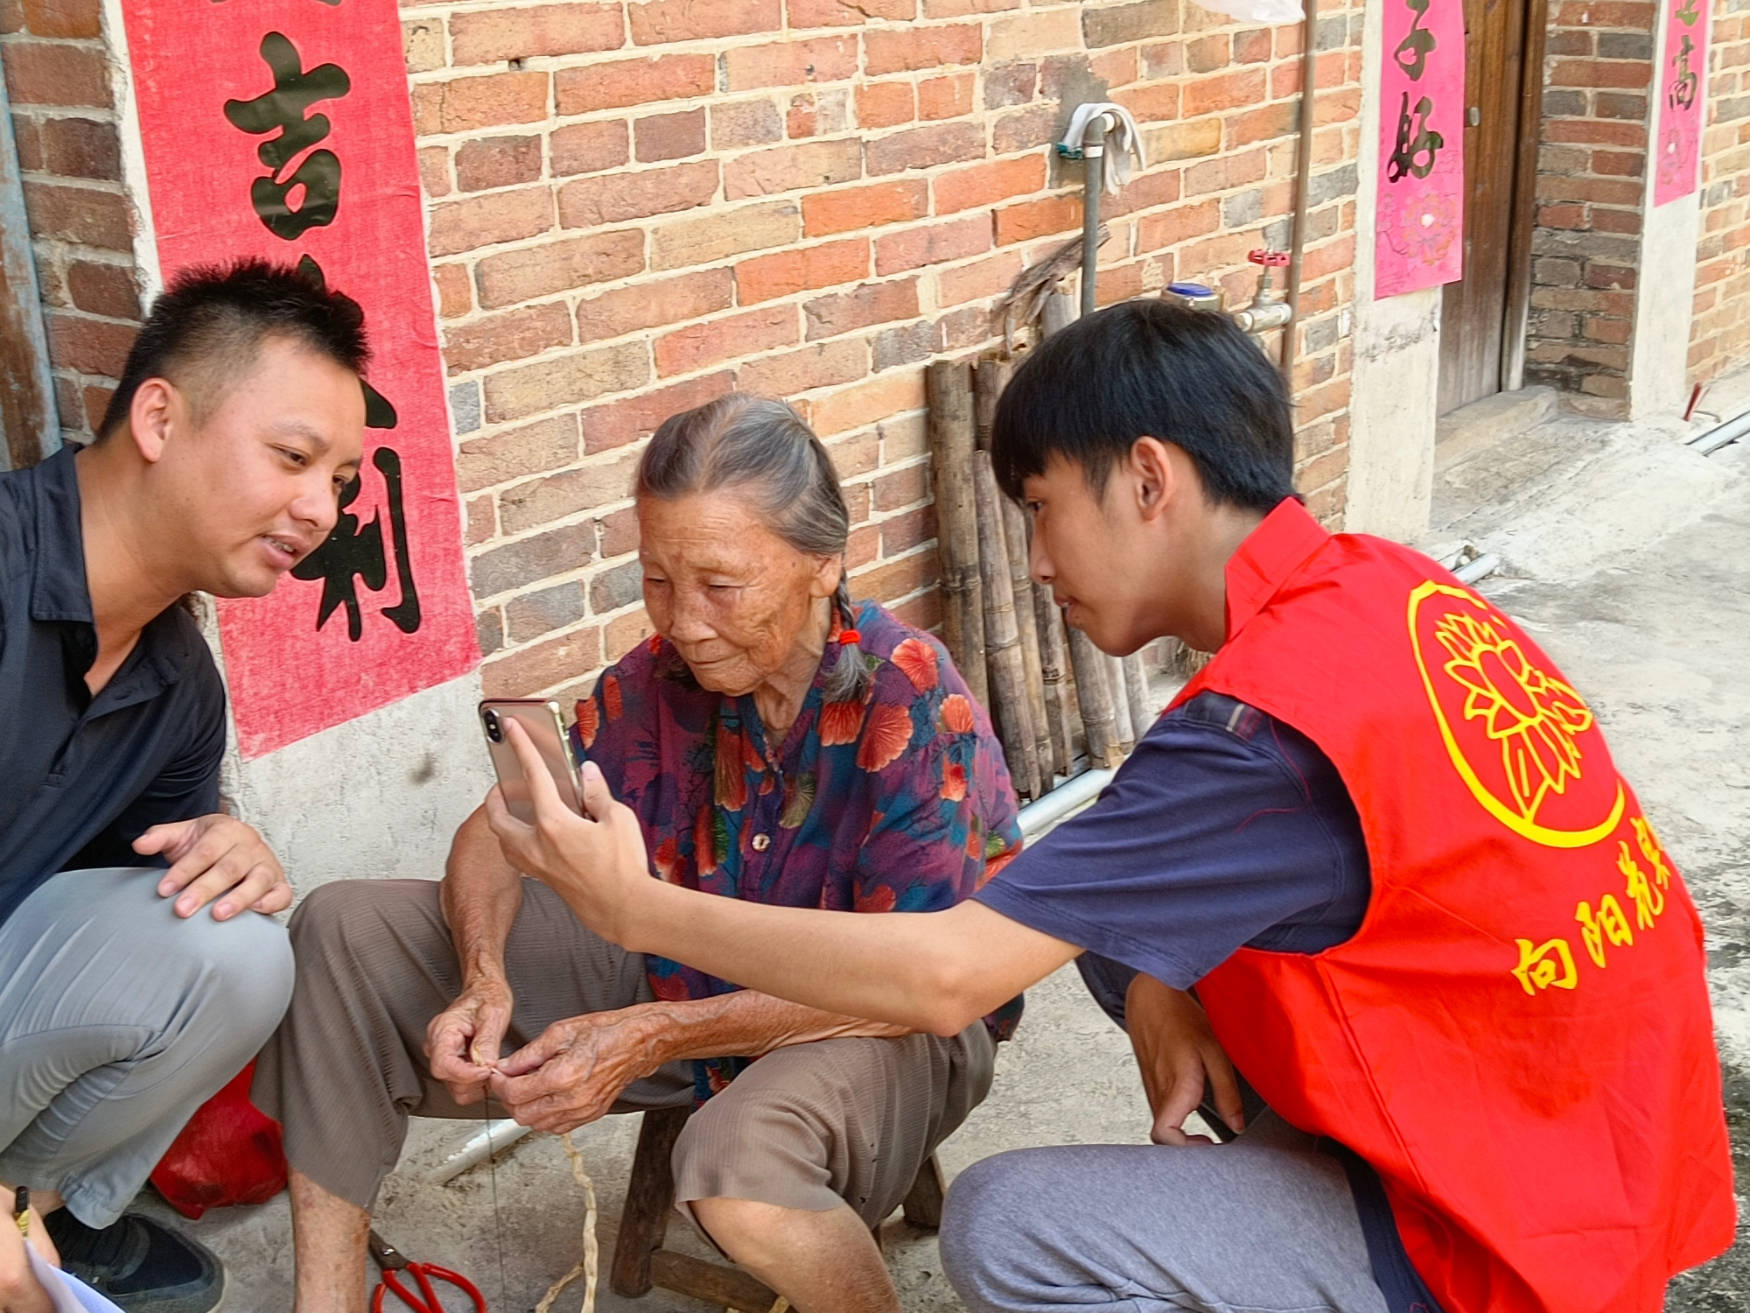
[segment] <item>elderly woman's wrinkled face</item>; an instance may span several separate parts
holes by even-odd
[[[731,695],[751,693],[778,675],[811,679],[819,653],[810,654],[804,641],[820,600],[833,595],[841,569],[838,559],[801,553],[770,530],[733,488],[668,500],[645,498],[638,506],[644,603],[655,628],[673,643],[704,688]]]

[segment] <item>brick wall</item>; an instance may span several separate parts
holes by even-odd
[[[1052,0],[642,0],[575,3],[403,5],[406,42],[467,519],[466,539],[491,692],[573,691],[645,632],[627,488],[640,443],[665,416],[735,386],[795,400],[833,450],[853,511],[853,592],[887,601],[913,622],[936,623],[936,561],[923,410],[923,362],[940,354],[971,354],[1000,340],[991,306],[1022,270],[1080,228],[1080,165],[1060,165],[1048,148],[1076,102],[1115,98],[1142,119],[1152,167],[1105,207],[1112,233],[1101,258],[1102,301],[1155,292],[1173,278],[1204,278],[1247,300],[1254,280],[1244,254],[1267,234],[1281,245],[1291,202],[1299,30],[1238,27],[1181,0],[1063,3]],[[1361,1],[1337,5],[1321,29],[1316,159],[1298,384],[1303,486],[1322,515],[1341,513],[1351,352],[1341,316],[1352,295]]]
[[[1528,328],[1526,382],[1552,384],[1568,393],[1570,405],[1598,415],[1626,416],[1630,350],[1646,158],[1655,5],[1648,0],[1555,0],[1547,39],[1543,120],[1538,159],[1536,228],[1533,239],[1533,287]]]
[[[118,133],[98,0],[0,0],[0,54],[11,103],[44,310],[60,421],[66,439],[88,440],[114,386],[141,314],[132,253],[133,210],[121,184]]]
[[[1706,110],[1708,123],[1702,142],[1701,223],[1689,360],[1690,382],[1704,382],[1750,363],[1750,71],[1750,0],[1714,0]]]

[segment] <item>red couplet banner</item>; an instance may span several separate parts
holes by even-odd
[[[1376,229],[1375,298],[1379,299],[1458,280],[1462,274],[1464,212],[1465,36],[1462,0],[1384,0],[1384,38],[1380,103],[1381,117]]]
[[[1667,29],[1660,81],[1654,198],[1655,207],[1693,192],[1697,188],[1700,139],[1702,135],[1710,17],[1709,0],[1666,0]]]
[[[125,15],[158,253],[166,278],[186,265],[248,255],[299,264],[363,304],[374,351],[369,377],[367,455],[359,480],[345,492],[335,533],[267,598],[220,602],[219,625],[242,754],[253,758],[465,672],[480,660],[461,547],[460,515],[423,234],[423,214],[397,5],[389,0],[129,0]]]

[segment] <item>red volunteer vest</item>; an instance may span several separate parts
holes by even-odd
[[[1357,807],[1371,861],[1372,897],[1361,928],[1350,941],[1314,956],[1242,950],[1198,986],[1216,1034],[1237,1065],[1290,1124],[1348,1145],[1379,1173],[1410,1260],[1448,1313],[1659,1313],[1669,1276],[1721,1252],[1733,1239],[1735,1204],[1698,916],[1682,883],[1612,761],[1592,713],[1537,646],[1504,615],[1426,558],[1382,539],[1327,533],[1297,502],[1283,502],[1245,542],[1228,566],[1228,642],[1178,700],[1212,688],[1252,704],[1307,734],[1336,765]]]

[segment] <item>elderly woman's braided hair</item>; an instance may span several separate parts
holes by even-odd
[[[826,449],[798,413],[785,402],[732,392],[695,409],[671,416],[657,430],[638,464],[635,496],[664,500],[734,488],[777,536],[801,553],[843,559],[850,527],[848,511],[837,475]],[[829,702],[863,696],[871,679],[857,643],[842,644],[823,684]],[[854,619],[847,573],[842,573],[833,604],[845,629],[854,628]]]

